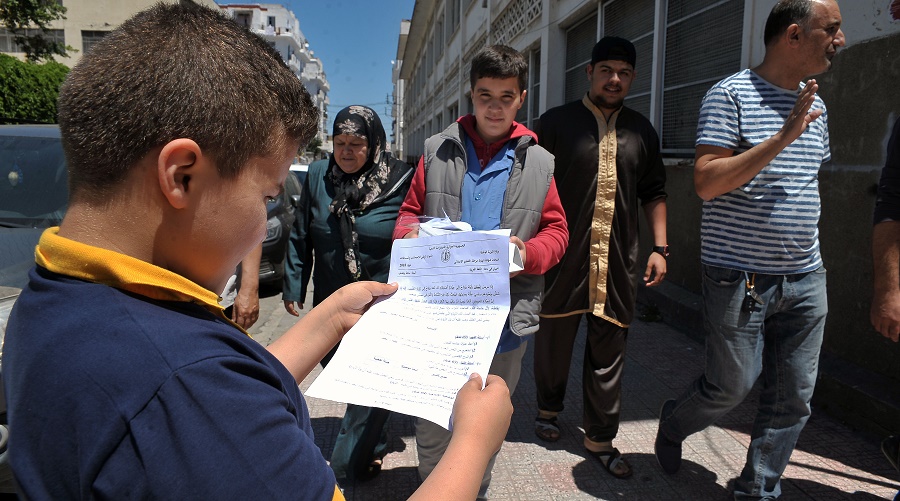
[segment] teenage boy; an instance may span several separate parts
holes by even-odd
[[[474,230],[511,229],[510,241],[518,247],[524,264],[523,272],[511,274],[510,284],[511,308],[508,321],[503,331],[489,373],[502,376],[513,393],[520,375],[522,359],[528,338],[537,331],[544,273],[559,261],[567,246],[568,233],[564,214],[553,179],[553,157],[537,144],[537,135],[513,120],[526,99],[527,63],[522,55],[510,47],[495,44],[474,56],[470,72],[471,94],[476,114],[461,117],[442,132],[426,140],[424,154],[415,173],[410,190],[400,210],[394,238],[417,237],[417,229],[409,222],[422,215],[443,216],[470,223]],[[439,425],[418,418],[416,428],[420,477],[427,479],[446,449],[451,435]],[[485,498],[491,475],[493,457],[482,482],[479,499]]]
[[[11,315],[3,355],[3,376],[9,406],[11,466],[25,498],[34,499],[344,499],[313,437],[309,415],[297,385],[353,324],[376,296],[392,293],[396,287],[367,281],[343,288],[308,314],[266,350],[222,314],[217,295],[237,264],[265,235],[266,201],[279,194],[294,154],[314,133],[318,114],[302,85],[266,42],[215,11],[187,2],[158,5],[131,18],[94,47],[69,74],[59,94],[59,122],[69,170],[70,204],[62,226],[45,231],[36,250],[36,266]],[[454,438],[434,480],[416,494],[425,498],[473,499],[492,453],[500,448],[512,411],[504,382],[490,376],[482,392],[476,376],[457,395]]]

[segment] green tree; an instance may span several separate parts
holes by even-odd
[[[28,60],[32,62],[53,60],[54,55],[68,57],[68,51],[76,50],[62,43],[49,40],[42,35],[49,28],[49,24],[56,20],[66,19],[65,14],[67,10],[59,0],[0,0],[0,24],[14,34],[15,41],[24,51]],[[41,33],[28,33],[29,28],[38,28]]]
[[[314,137],[306,147],[306,152],[311,153],[314,158],[318,158],[321,152],[322,140],[318,137]]]
[[[57,101],[59,89],[70,68],[51,60],[43,64],[26,63],[5,54],[0,54],[0,121],[19,121],[53,123],[57,123]]]

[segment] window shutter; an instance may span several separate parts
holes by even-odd
[[[650,107],[652,84],[653,52],[655,5],[655,0],[617,0],[604,5],[604,36],[615,36],[627,39],[635,45],[636,55],[636,76],[625,102],[627,106],[650,118]]]
[[[716,82],[727,76],[740,70],[744,2],[740,0],[729,0],[712,3],[707,0],[670,0],[667,15],[663,93],[662,143],[665,150],[674,151],[693,150],[695,141],[700,102],[708,89]]]
[[[566,36],[566,63],[565,86],[565,101],[568,102],[581,99],[589,87],[585,71],[586,65],[590,62],[592,48],[596,42],[597,16],[596,13],[568,30]]]

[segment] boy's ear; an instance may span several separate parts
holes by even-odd
[[[157,176],[162,193],[173,207],[177,209],[182,209],[186,207],[194,185],[192,181],[198,170],[198,162],[204,161],[202,151],[198,144],[190,139],[180,138],[171,141],[163,146],[157,159]]]
[[[521,93],[519,103],[519,108],[521,108],[526,102],[527,90],[522,90]]]

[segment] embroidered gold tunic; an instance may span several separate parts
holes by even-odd
[[[660,155],[658,135],[648,120],[633,110],[623,106],[607,119],[586,95],[583,99],[550,110],[541,117],[537,132],[540,144],[555,155],[555,179],[568,222],[570,237],[569,246],[560,263],[545,275],[546,284],[541,317],[560,317],[583,313],[590,313],[625,328],[633,320],[637,275],[642,269],[637,261],[639,240],[638,221],[641,205],[665,196],[665,172]]]

